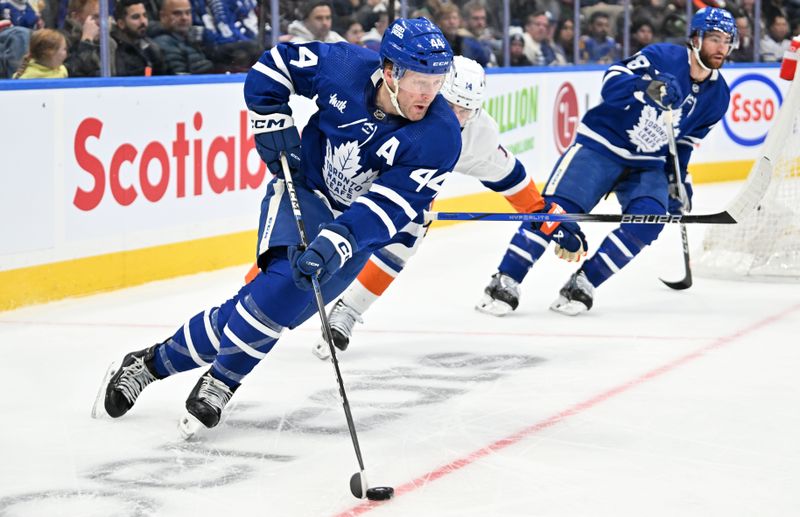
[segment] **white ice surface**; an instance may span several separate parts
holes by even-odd
[[[348,479],[358,468],[345,424],[331,364],[317,360],[309,351],[318,334],[318,319],[288,333],[238,390],[224,422],[192,444],[179,442],[175,428],[185,400],[200,371],[187,372],[148,387],[130,413],[117,421],[90,419],[90,409],[106,366],[126,353],[163,340],[196,311],[223,301],[238,288],[246,266],[0,314],[0,516],[317,516],[336,515],[415,516],[800,516],[800,347],[800,289],[795,285],[728,282],[698,278],[689,291],[669,291],[657,278],[680,279],[682,268],[677,227],[667,228],[661,240],[597,291],[593,310],[573,319],[546,310],[575,266],[557,260],[549,251],[527,277],[519,310],[501,320],[472,310],[496,266],[515,223],[467,223],[432,232],[406,271],[369,313],[340,360],[371,484],[395,486],[398,495],[390,503],[363,503],[350,496]],[[738,184],[697,188],[695,214],[721,209]],[[613,226],[584,224],[591,245],[596,246]],[[700,243],[702,226],[688,227],[694,247]],[[603,211],[617,211],[612,202]]]

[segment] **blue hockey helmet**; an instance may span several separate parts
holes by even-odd
[[[380,55],[402,69],[428,74],[445,74],[451,69],[453,54],[449,44],[439,28],[427,19],[421,17],[414,19],[397,19],[385,30],[380,47]]]
[[[706,7],[696,12],[692,18],[690,28],[690,36],[698,35],[702,38],[706,32],[713,31],[718,31],[727,34],[731,37],[731,50],[739,47],[739,38],[737,26],[733,15],[728,11],[724,9],[711,7]]]

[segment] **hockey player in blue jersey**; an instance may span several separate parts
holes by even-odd
[[[164,342],[124,356],[120,369],[110,368],[103,403],[109,416],[120,417],[132,407],[143,388],[154,381],[179,372],[209,365],[186,400],[187,413],[180,421],[179,428],[186,439],[202,427],[211,428],[218,424],[222,411],[247,374],[268,354],[286,328],[294,328],[317,311],[309,279],[317,274],[326,301],[333,299],[351,283],[373,251],[391,243],[414,238],[405,231],[423,223],[422,212],[432,201],[462,150],[458,120],[438,92],[452,63],[452,51],[438,28],[424,18],[396,20],[385,32],[379,53],[344,43],[281,44],[264,53],[246,77],[244,93],[258,152],[274,175],[262,204],[257,253],[260,273],[229,300],[196,315]],[[305,252],[298,249],[300,240],[282,175],[280,155],[286,153],[311,242]],[[300,140],[288,103],[291,93],[316,98],[318,112],[311,117]]]
[[[545,201],[557,203],[570,213],[588,213],[606,193],[614,192],[625,214],[675,213],[691,210],[692,185],[687,168],[693,148],[725,114],[729,103],[729,89],[719,71],[729,53],[739,45],[735,20],[729,12],[716,8],[703,8],[692,17],[688,47],[669,44],[652,44],[636,54],[609,67],[602,82],[602,102],[587,112],[581,121],[575,142],[557,162],[543,191]],[[574,315],[590,310],[593,303],[594,289],[620,270],[658,236],[664,225],[623,224],[610,233],[578,271],[571,276],[550,308],[557,312]],[[522,256],[514,251],[527,236],[520,231],[513,239],[479,306],[485,312],[501,315],[511,311],[519,297],[519,284],[544,250],[551,237],[536,231],[533,238],[542,243],[537,254]],[[672,189],[669,176],[675,170],[668,158],[668,139],[664,118],[664,110],[672,110],[683,189]]]

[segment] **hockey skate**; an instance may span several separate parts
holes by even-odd
[[[520,294],[519,283],[509,276],[500,272],[493,274],[490,284],[485,289],[484,294],[475,307],[477,311],[496,316],[503,316],[513,311],[518,307]]]
[[[363,323],[361,315],[355,309],[345,304],[341,299],[336,302],[329,315],[329,320],[334,347],[342,351],[346,350],[356,322]],[[324,360],[330,358],[330,351],[329,346],[323,334],[315,345],[312,351],[318,358]]]
[[[187,414],[179,420],[178,431],[185,441],[190,439],[203,428],[213,428],[218,424],[223,410],[238,387],[231,388],[226,384],[212,376],[210,369],[200,378],[185,403]]]
[[[113,418],[121,417],[130,410],[145,387],[156,380],[163,378],[156,371],[153,363],[155,351],[157,344],[149,348],[127,354],[118,368],[116,362],[109,366],[92,410],[92,417],[97,418],[100,414],[98,410],[100,399],[104,398],[104,407],[107,414]]]
[[[594,287],[590,282],[583,271],[578,271],[572,275],[566,284],[561,288],[558,299],[551,304],[550,309],[556,312],[568,315],[573,316],[586,312],[591,309],[593,302]]]

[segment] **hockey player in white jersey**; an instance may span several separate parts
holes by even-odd
[[[575,143],[562,156],[555,166],[543,191],[545,200],[557,203],[572,213],[588,213],[606,193],[614,192],[624,214],[687,213],[691,208],[692,187],[687,168],[693,148],[725,114],[729,101],[729,89],[719,71],[730,51],[738,46],[737,28],[732,15],[723,9],[703,8],[692,17],[689,43],[684,47],[671,44],[652,44],[636,54],[609,67],[602,82],[602,102],[587,112],[581,121]],[[576,315],[589,310],[593,306],[594,289],[626,265],[659,235],[664,225],[623,224],[610,233],[580,269],[572,275],[550,307],[554,311],[569,315]],[[538,232],[543,244],[536,253],[520,254],[516,248],[523,236],[515,235],[486,293],[490,293],[498,278],[515,286],[522,280],[544,250],[544,245],[551,237]],[[673,110],[673,126],[677,141],[681,189],[672,189],[678,183],[669,179],[676,169],[670,160],[664,114],[666,110]]]
[[[544,200],[522,164],[499,141],[499,130],[495,121],[481,108],[485,95],[485,72],[476,61],[457,55],[441,91],[461,124],[462,153],[453,171],[477,178],[488,188],[503,195],[516,211],[522,213],[562,211],[558,205]],[[416,251],[426,233],[427,227],[415,227],[416,240],[411,244],[395,243],[375,252],[353,283],[331,310],[329,318],[335,346],[342,351],[347,348],[355,323],[362,321],[363,314],[382,294],[396,278]],[[551,236],[560,227],[554,238],[556,255],[567,260],[579,260],[586,252],[585,237],[576,223],[567,223],[544,225],[523,223],[519,231],[528,234],[537,230]],[[323,360],[330,356],[328,344],[321,338],[313,348],[313,353]],[[539,244],[531,241],[521,242],[520,254]],[[482,310],[498,310],[492,306],[505,304],[490,299]]]
[[[197,367],[207,367],[186,401],[186,412],[178,427],[186,438],[202,427],[211,428],[218,424],[222,411],[249,372],[268,354],[286,328],[294,328],[316,312],[310,276],[317,275],[325,300],[333,300],[351,283],[373,251],[393,242],[411,242],[415,237],[402,230],[423,224],[422,213],[435,196],[446,174],[454,168],[461,151],[460,126],[444,99],[437,95],[452,64],[452,52],[440,30],[424,18],[396,20],[385,32],[379,53],[344,43],[280,44],[263,54],[247,75],[244,90],[257,150],[271,172],[278,175],[268,185],[261,212],[257,253],[260,273],[224,303],[198,313],[161,344],[126,355],[119,369],[111,369],[103,404],[110,417],[120,417],[131,409],[142,390],[155,380]],[[279,163],[282,154],[288,157],[308,236],[313,239],[305,251],[299,249],[300,239]],[[316,98],[317,110],[302,133],[302,146],[288,103],[291,93]]]

